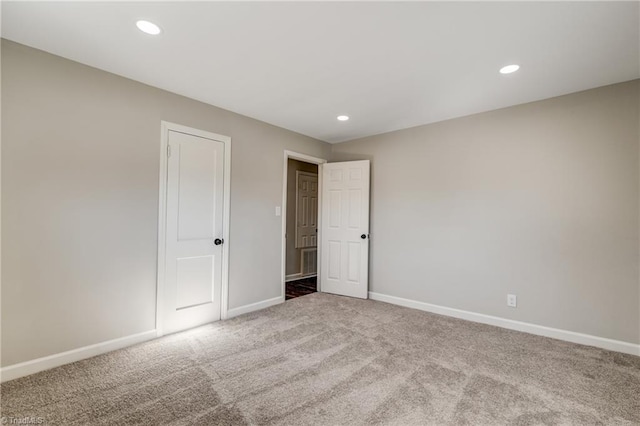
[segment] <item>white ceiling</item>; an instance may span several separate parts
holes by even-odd
[[[252,3],[176,2],[2,2],[2,37],[46,51],[332,143],[532,101],[640,77],[639,2],[585,2],[463,2],[435,3],[351,2]],[[155,37],[140,33],[134,25],[137,19],[147,19],[160,25],[164,33]],[[522,70],[507,76],[497,73],[501,65],[519,63]],[[338,122],[336,116],[344,113],[352,117],[350,121]]]

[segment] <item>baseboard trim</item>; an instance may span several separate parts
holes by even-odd
[[[227,313],[227,319],[228,319],[247,313],[267,308],[284,302],[284,297],[279,296],[274,298],[242,306],[237,308],[229,309]]]
[[[8,381],[67,364],[109,352],[156,338],[157,334],[156,329],[91,345],[56,354],[0,368],[0,383]]]
[[[637,344],[600,337],[559,329],[513,320],[467,311],[427,303],[373,292],[369,292],[369,298],[375,300],[420,310],[438,314],[509,329],[557,339],[579,344],[640,356],[640,344]]]
[[[296,273],[298,274],[293,274],[285,276],[285,282],[289,282],[298,280],[306,278],[315,277],[317,276],[317,273],[310,274],[304,275],[300,273]]]
[[[296,273],[294,274],[286,275],[285,278],[285,282],[287,282],[297,280],[302,278],[302,274],[300,273]]]

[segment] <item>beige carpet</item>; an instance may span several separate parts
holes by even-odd
[[[640,358],[464,321],[382,303],[314,293],[262,311],[177,334],[3,384],[1,388],[1,416],[17,418],[40,417],[48,424],[192,424],[211,425],[234,424],[332,425],[387,424],[405,425],[482,424],[488,425],[507,424],[640,424]]]

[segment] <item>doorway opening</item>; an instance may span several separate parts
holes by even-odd
[[[283,297],[287,300],[313,293],[319,291],[319,240],[320,172],[320,165],[326,161],[285,150],[285,161],[283,199]]]

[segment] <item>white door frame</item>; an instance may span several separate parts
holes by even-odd
[[[317,262],[318,268],[317,281],[318,291],[321,291],[320,286],[320,273],[319,269],[320,261],[320,236],[322,219],[320,205],[321,207],[322,175],[322,165],[328,160],[292,151],[284,150],[283,182],[282,215],[282,253],[281,272],[282,292],[281,296],[283,303],[286,298],[286,243],[287,213],[287,195],[288,173],[288,160],[292,159],[314,164],[318,165],[318,213]]]
[[[169,130],[215,140],[224,143],[225,154],[224,159],[223,227],[222,264],[221,305],[221,319],[226,319],[228,311],[228,299],[229,241],[230,198],[231,158],[231,141],[230,137],[196,129],[165,121],[161,121],[161,133],[159,187],[158,234],[158,245],[156,299],[156,321],[155,325],[157,336],[163,336],[163,302],[165,282],[166,244],[166,208],[168,169],[168,142]]]

